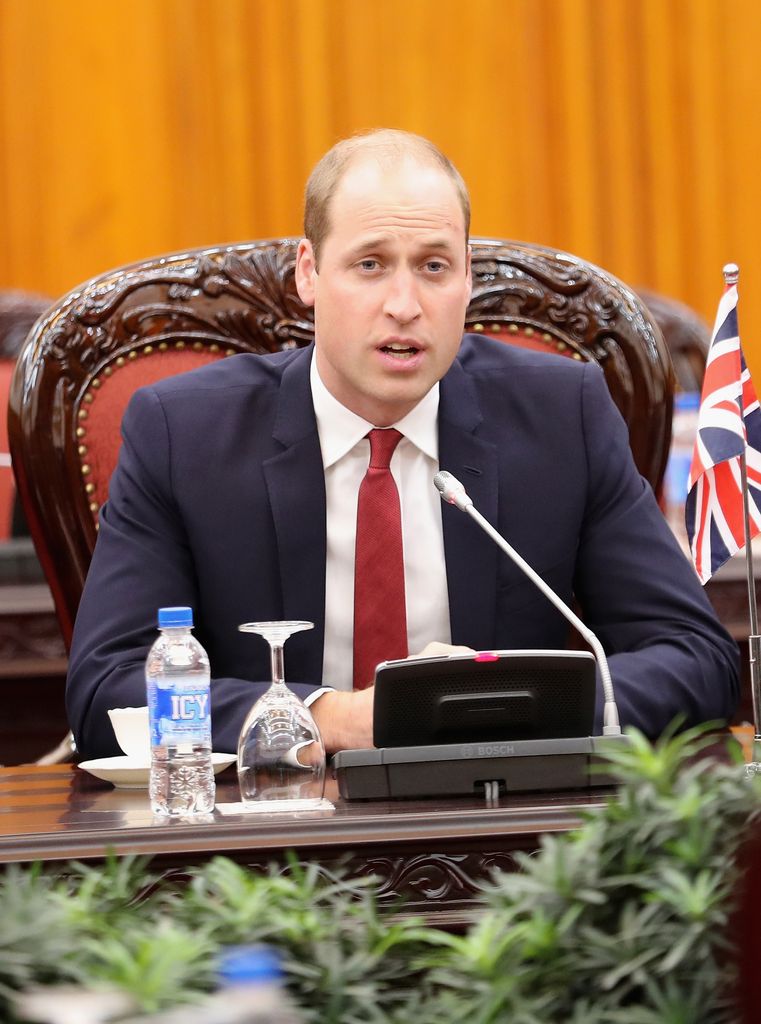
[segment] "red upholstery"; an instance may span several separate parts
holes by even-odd
[[[545,352],[550,352],[572,358],[580,359],[575,350],[548,333],[539,333],[532,329],[513,324],[508,326],[504,325],[493,324],[488,332],[482,331],[495,339],[520,347]],[[478,332],[482,325],[477,325],[472,329]]]
[[[199,350],[183,346],[162,350],[147,348],[133,359],[121,359],[108,366],[93,380],[85,393],[81,412],[86,411],[86,417],[80,417],[80,455],[82,462],[82,471],[88,483],[90,508],[96,521],[98,509],[107,498],[109,481],[116,464],[121,441],[120,434],[121,418],[135,389],[166,377],[192,369],[221,358],[223,354],[217,346],[215,352],[206,347]]]

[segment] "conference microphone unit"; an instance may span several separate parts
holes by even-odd
[[[493,807],[501,795],[517,792],[594,788],[614,783],[612,777],[599,768],[606,744],[616,745],[629,742],[622,734],[607,659],[599,639],[476,509],[462,484],[451,473],[439,471],[433,481],[442,498],[472,518],[583,637],[593,652],[529,651],[478,652],[474,655],[386,662],[376,668],[374,737],[377,748],[339,751],[332,762],[343,799],[375,799],[480,795]],[[604,697],[602,736],[580,735],[585,720],[592,733],[595,662],[598,668]],[[579,692],[587,695],[581,720],[576,706],[569,712]],[[584,678],[584,661],[592,674]],[[413,741],[411,732],[423,734]]]
[[[461,482],[447,471],[439,471],[434,478],[434,484],[443,500],[469,515],[546,597],[589,644],[595,656],[599,668],[604,697],[603,718],[603,736],[613,736],[621,734],[618,712],[606,655],[598,638],[572,610],[477,510]]]

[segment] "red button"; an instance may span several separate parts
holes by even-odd
[[[491,662],[499,660],[499,656],[493,652],[480,652],[476,654],[474,660],[477,662]]]

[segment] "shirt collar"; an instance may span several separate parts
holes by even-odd
[[[310,382],[324,469],[328,469],[350,451],[373,428],[373,424],[360,417],[344,406],[328,391],[319,374],[313,352],[310,371]],[[409,413],[393,425],[406,438],[427,456],[438,462],[438,435],[437,426],[439,399],[439,383],[437,382]]]

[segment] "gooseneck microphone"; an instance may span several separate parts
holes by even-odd
[[[560,612],[578,631],[591,647],[599,667],[604,697],[603,718],[603,735],[620,735],[621,731],[611,678],[606,656],[600,642],[596,636],[549,586],[477,510],[461,482],[447,471],[439,471],[433,481],[443,500],[453,505],[470,516],[510,558]]]

